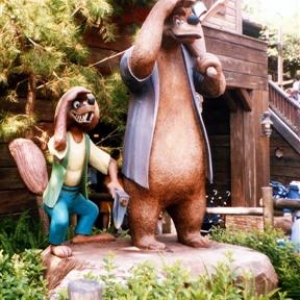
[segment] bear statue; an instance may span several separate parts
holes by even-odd
[[[121,58],[120,67],[121,75],[130,92],[130,98],[124,143],[123,161],[124,189],[131,196],[128,208],[130,233],[133,245],[142,249],[161,250],[166,249],[166,245],[155,238],[156,223],[162,211],[167,211],[174,223],[176,229],[178,242],[193,247],[209,247],[210,243],[206,237],[201,236],[200,231],[206,208],[206,195],[205,191],[206,179],[212,180],[212,164],[208,139],[201,115],[203,98],[216,98],[224,93],[226,86],[225,78],[219,58],[211,53],[206,52],[204,38],[197,4],[202,1],[182,0],[158,0],[152,8],[141,28],[133,46],[127,50]]]

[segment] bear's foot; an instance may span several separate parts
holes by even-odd
[[[116,240],[116,239],[112,234],[106,233],[102,233],[102,234],[86,236],[88,235],[77,235],[74,237],[73,237],[72,241],[74,244],[93,243],[101,243],[112,242]]]
[[[208,237],[201,236],[200,232],[196,234],[191,234],[184,236],[178,237],[178,242],[179,242],[185,245],[196,248],[208,248],[211,246],[211,242]]]
[[[166,249],[166,245],[163,243],[158,241],[153,237],[148,236],[137,240],[134,243],[133,241],[134,246],[135,246],[141,249],[152,250],[157,250],[157,251]]]
[[[51,245],[50,248],[51,254],[52,254],[61,258],[65,258],[71,256],[72,256],[72,249],[70,247],[63,245]]]

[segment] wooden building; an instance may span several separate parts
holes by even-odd
[[[220,99],[206,101],[207,111],[204,107],[204,118],[206,119],[212,148],[215,173],[215,184],[220,189],[225,188],[231,190],[231,206],[258,206],[261,195],[261,187],[269,185],[269,138],[262,134],[261,127],[262,114],[268,109],[268,82],[267,45],[260,40],[248,37],[242,34],[243,30],[241,11],[241,1],[228,1],[226,7],[206,24],[205,33],[207,49],[220,57],[225,73],[227,84],[226,94]]]
[[[227,88],[224,95],[216,99],[205,100],[203,116],[207,127],[212,150],[214,174],[214,185],[207,187],[231,192],[231,206],[258,206],[261,195],[261,187],[269,185],[270,178],[269,139],[266,135],[262,134],[261,127],[262,116],[269,106],[268,83],[267,45],[262,41],[242,34],[242,21],[241,0],[228,0],[226,6],[222,7],[218,13],[203,24],[207,50],[219,56],[222,62],[227,82]],[[34,196],[26,189],[19,176],[6,144],[1,143],[0,148],[0,214],[18,212],[35,205]],[[109,44],[103,44],[97,33],[92,31],[86,36],[86,40],[92,52],[91,62],[96,62],[107,56],[121,52],[131,46],[132,38],[132,33],[129,25],[137,15],[130,7],[120,20],[120,38],[117,42]],[[50,103],[38,103],[37,108],[40,125],[47,127],[53,115],[53,108]],[[120,56],[101,65],[102,74],[108,73],[118,65]],[[205,4],[209,8],[215,1],[205,0]],[[143,11],[141,15],[146,16],[147,11]],[[39,110],[39,105],[44,108]]]

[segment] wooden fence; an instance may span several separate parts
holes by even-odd
[[[264,227],[270,226],[274,226],[274,215],[278,214],[282,214],[282,209],[287,208],[293,210],[300,210],[300,199],[291,199],[273,198],[272,187],[262,187],[262,207],[207,207],[205,211],[209,214],[230,215],[234,215],[263,216]]]

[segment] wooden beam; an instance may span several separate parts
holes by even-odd
[[[245,111],[250,111],[252,110],[253,102],[251,97],[248,91],[248,90],[241,88],[235,90],[240,103],[242,107]]]
[[[274,205],[272,195],[272,187],[266,186],[268,187],[262,187],[262,196],[264,207],[264,227],[266,230],[269,226],[273,227],[274,223]]]
[[[206,209],[206,213],[211,214],[231,215],[258,215],[262,216],[264,211],[264,208],[262,207],[207,207]]]
[[[251,126],[247,125],[249,124],[247,113],[238,106],[238,110],[230,115],[230,148],[231,176],[231,193],[232,205],[237,207],[240,206],[244,206],[248,207],[253,206],[250,201],[252,194],[249,187],[252,187],[252,181],[249,176],[253,175],[253,156],[249,150],[249,142],[252,146],[253,135]]]
[[[277,208],[283,209],[283,208],[300,209],[300,199],[274,199],[274,206]]]
[[[233,96],[232,98],[231,92],[230,90],[226,90],[223,96],[228,107],[230,112],[236,112],[237,110],[237,104],[234,98]]]

